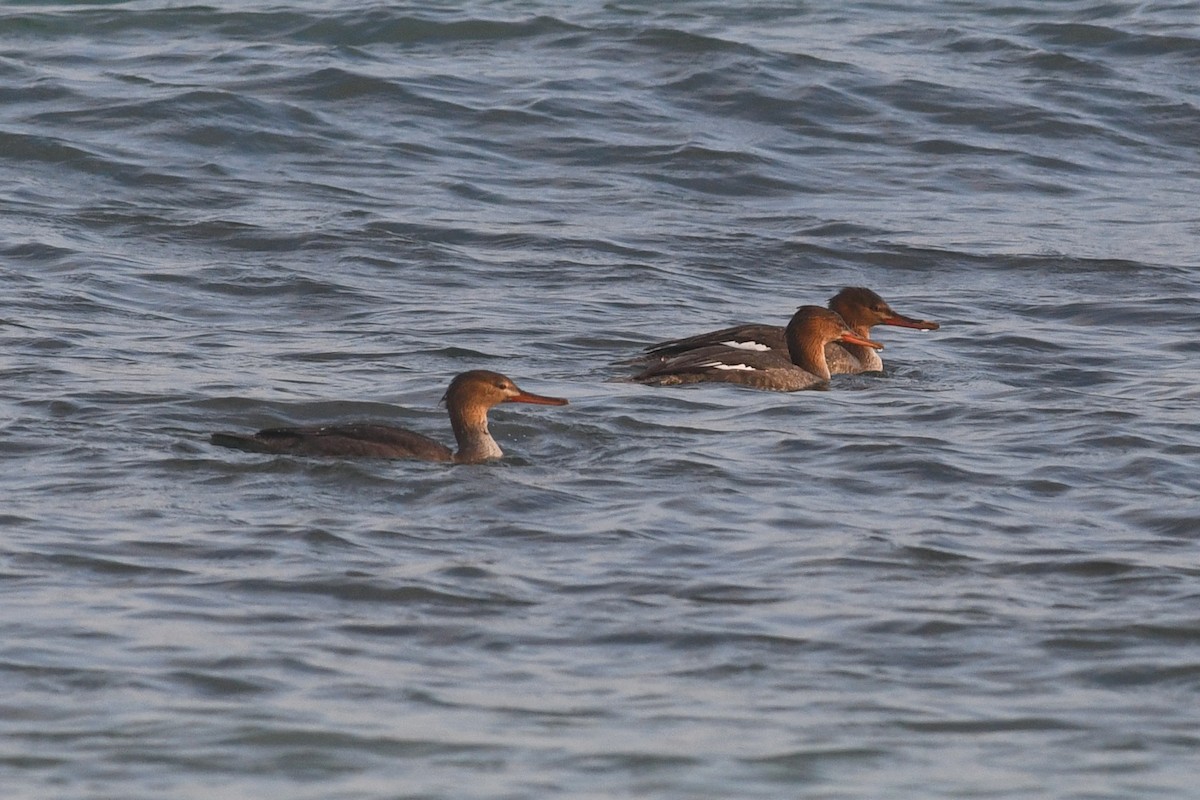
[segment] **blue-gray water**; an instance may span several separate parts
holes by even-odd
[[[1194,797],[1200,730],[1200,424],[1197,420],[1200,274],[1200,6],[1193,2],[718,2],[174,3],[143,1],[0,5],[0,780],[5,798],[1011,798]],[[943,323],[935,334],[883,328],[885,375],[837,377],[831,390],[787,395],[716,386],[664,389],[622,383],[620,362],[651,342],[745,321],[775,322],[847,285],[871,286],[904,312]],[[531,391],[569,397],[569,407],[503,406],[491,416],[504,461],[470,467],[263,457],[210,447],[208,432],[371,417],[451,439],[438,399],[452,375],[474,367],[503,371]]]

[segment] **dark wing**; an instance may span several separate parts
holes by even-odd
[[[454,455],[447,447],[428,437],[406,429],[370,423],[352,424],[305,428],[281,428],[265,429],[253,435],[222,433],[212,434],[213,444],[254,452],[280,454],[406,459],[411,458],[440,461],[451,461]]]
[[[749,351],[723,346],[708,346],[667,358],[649,366],[633,378],[637,382],[656,385],[673,385],[704,382],[734,383],[761,389],[779,391],[792,391],[823,386],[826,382],[798,367],[778,351]]]
[[[759,324],[746,324],[727,328],[680,339],[663,342],[645,348],[647,358],[660,357],[667,357],[706,347],[721,345],[730,346],[741,345],[740,349],[754,351],[772,349],[777,349],[786,353],[787,350],[784,327]]]

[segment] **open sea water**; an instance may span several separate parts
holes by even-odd
[[[1107,1],[583,2],[30,2],[0,4],[0,786],[5,798],[446,798],[1189,798],[1200,792],[1200,305],[1200,3]],[[885,374],[836,377],[829,391],[777,394],[727,386],[652,388],[624,382],[624,361],[649,343],[746,321],[776,322],[850,284],[872,287],[903,313],[943,323],[933,334],[883,328]],[[479,466],[270,457],[213,448],[209,432],[373,418],[451,440],[439,397],[456,372],[498,369],[531,391],[570,398],[568,407],[503,406],[491,415],[504,460]]]

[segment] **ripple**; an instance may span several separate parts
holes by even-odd
[[[1122,791],[1126,796],[1188,796],[1197,713],[1179,697],[1195,690],[1196,474],[1193,151],[1197,136],[1194,9],[1185,4],[964,7],[930,0],[914,8],[623,4],[425,7],[5,7],[0,89],[8,114],[0,134],[0,268],[9,292],[0,314],[5,616],[0,665],[11,688],[1,709],[12,793],[36,796],[102,784],[125,798],[188,794],[217,783],[230,795],[273,795],[302,784],[311,796],[674,796],[767,798],[793,794],[937,798]],[[716,385],[664,391],[616,380],[645,343],[745,320],[778,320],[846,285],[866,285],[943,327],[923,337],[888,329],[885,373],[837,377],[828,391],[781,395]],[[502,405],[490,417],[506,458],[480,466],[261,457],[212,449],[209,431],[368,417],[451,437],[437,399],[451,374],[485,366],[572,402],[558,414]]]

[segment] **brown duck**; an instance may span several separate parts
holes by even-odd
[[[492,371],[476,370],[463,373],[454,378],[442,399],[446,405],[458,447],[456,452],[435,440],[407,429],[372,423],[356,423],[315,427],[265,429],[254,434],[214,433],[211,438],[213,444],[257,453],[393,459],[409,459],[461,463],[476,463],[501,457],[503,453],[488,431],[488,410],[504,401],[548,405],[566,405],[568,400],[538,395],[523,391],[508,377]]]
[[[680,339],[663,342],[647,347],[644,360],[661,359],[705,347],[721,345],[752,351],[774,350],[786,353],[788,349],[784,327],[764,324],[744,324]],[[862,287],[846,287],[828,301],[828,307],[839,314],[853,331],[867,340],[874,325],[887,325],[924,330],[937,330],[940,326],[935,322],[913,318],[897,313],[875,291]],[[875,350],[864,345],[835,341],[826,345],[826,358],[830,373],[854,373],[883,370],[882,360]]]
[[[721,344],[703,346],[663,358],[634,377],[635,382],[658,385],[671,385],[702,382],[718,382],[735,383],[766,390],[791,391],[824,387],[832,377],[826,355],[826,345],[836,342],[872,349],[882,349],[882,345],[852,331],[837,313],[818,306],[802,306],[794,315],[784,330],[787,351],[769,348],[747,349]]]

